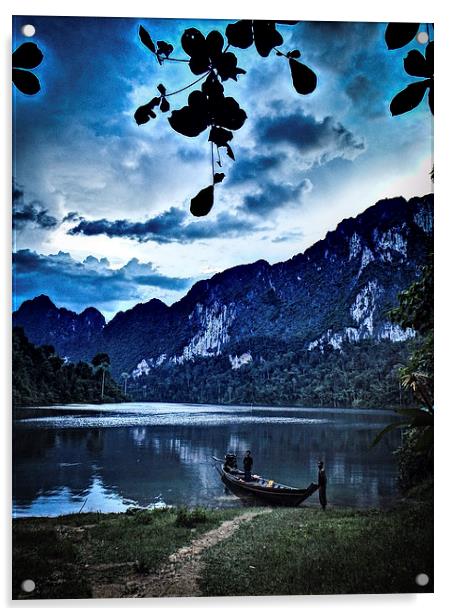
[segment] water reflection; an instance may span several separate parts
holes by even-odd
[[[369,507],[384,505],[397,494],[397,469],[391,453],[399,444],[400,434],[393,432],[374,449],[368,449],[372,438],[388,421],[387,414],[381,412],[328,410],[239,409],[175,405],[108,405],[115,407],[102,410],[71,407],[68,412],[42,410],[39,417],[34,410],[24,421],[16,421],[14,429],[14,473],[13,490],[15,515],[54,515],[78,511],[83,506],[83,511],[122,511],[130,506],[179,505],[240,506],[238,499],[227,493],[212,465],[211,455],[222,457],[226,450],[234,450],[241,456],[247,448],[252,450],[257,473],[303,488],[316,479],[318,457],[325,459],[329,481],[329,500],[332,504]],[[316,506],[316,496],[310,500]]]

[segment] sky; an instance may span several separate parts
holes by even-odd
[[[206,34],[214,28],[224,34],[228,21],[103,18],[24,17],[13,19],[13,47],[32,39],[44,52],[44,61],[35,71],[43,85],[40,93],[32,97],[13,91],[13,224],[14,308],[33,296],[45,293],[57,304],[79,312],[88,306],[96,306],[109,320],[118,311],[156,297],[169,304],[181,298],[196,281],[235,265],[264,259],[271,263],[286,260],[313,244],[347,217],[354,216],[385,197],[423,195],[432,191],[429,174],[432,167],[432,117],[425,100],[411,112],[392,118],[388,107],[393,96],[416,78],[406,75],[402,61],[411,47],[424,48],[415,42],[402,50],[388,51],[384,40],[385,23],[300,22],[297,26],[277,26],[284,39],[283,50],[300,49],[302,61],[317,73],[318,85],[314,93],[303,97],[294,91],[287,60],[274,54],[262,59],[253,46],[245,50],[232,49],[246,73],[224,83],[225,94],[235,98],[248,115],[244,126],[233,134],[235,162],[221,155],[225,180],[215,188],[215,204],[209,216],[195,219],[189,212],[191,198],[210,183],[211,165],[207,131],[192,139],[174,132],[164,114],[139,127],[134,120],[134,110],[158,94],[156,86],[162,82],[171,93],[195,80],[185,63],[165,62],[162,67],[138,39],[139,24],[145,26],[155,41],[164,40],[174,45],[173,57],[187,58],[179,43],[183,30],[194,26]],[[169,99],[172,109],[182,108],[195,86]],[[32,22],[37,31],[33,39],[23,37],[21,26]]]

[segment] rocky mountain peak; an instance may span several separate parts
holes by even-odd
[[[237,372],[280,352],[289,345],[308,350],[342,349],[345,344],[367,341],[377,345],[380,341],[402,342],[414,336],[416,332],[401,329],[388,320],[387,311],[396,304],[398,294],[415,280],[432,249],[433,195],[407,200],[401,197],[382,200],[356,217],[346,219],[314,245],[287,261],[271,265],[265,260],[234,267],[196,283],[181,300],[170,306],[155,298],[118,314],[107,324],[94,308],[87,309],[80,315],[56,308],[49,298],[40,298],[24,303],[14,316],[16,324],[22,325],[33,342],[53,344],[61,354],[88,359],[97,351],[109,352],[113,373],[129,372],[140,378],[154,370],[180,366],[187,362],[208,361],[213,365],[224,356],[227,368]],[[29,308],[34,302],[53,307],[53,315],[47,319],[35,318]]]

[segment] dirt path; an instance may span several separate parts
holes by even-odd
[[[196,539],[189,545],[181,548],[169,556],[167,563],[157,572],[146,576],[133,573],[127,575],[125,580],[117,580],[111,584],[99,584],[94,589],[94,597],[184,597],[201,596],[199,585],[202,567],[202,555],[205,550],[230,537],[239,527],[243,523],[248,521],[261,514],[270,512],[271,508],[258,512],[248,512],[233,519],[223,522],[219,527],[209,531]]]

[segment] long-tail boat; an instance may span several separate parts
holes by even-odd
[[[294,507],[298,505],[318,490],[318,484],[312,483],[306,488],[299,488],[290,486],[256,475],[251,475],[251,481],[245,481],[245,473],[237,468],[230,464],[231,458],[226,455],[225,460],[212,456],[216,463],[216,467],[224,483],[235,493],[239,496],[244,495],[252,496],[268,504],[291,506]]]

